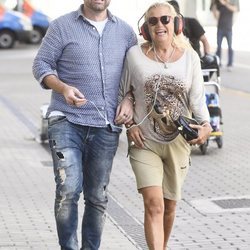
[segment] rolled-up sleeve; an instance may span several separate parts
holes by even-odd
[[[33,70],[33,74],[34,76],[41,85],[44,88],[48,88],[43,82],[44,77],[48,75],[57,75],[56,66],[57,66],[57,62],[60,57],[63,50],[63,46],[60,32],[56,21],[55,21],[51,23],[49,28],[44,38],[43,39],[41,46],[34,60],[32,70]]]

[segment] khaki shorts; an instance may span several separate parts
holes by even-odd
[[[180,134],[176,139],[167,144],[163,144],[156,142],[148,140],[145,141],[145,148],[143,149],[138,148],[135,146],[131,146],[129,150],[130,162],[136,178],[137,186],[139,193],[141,188],[152,186],[159,186],[163,188],[164,198],[172,200],[180,200],[182,187],[190,165],[190,154],[191,150],[190,146]]]

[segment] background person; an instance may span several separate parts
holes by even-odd
[[[198,54],[201,57],[205,55],[207,55],[211,53],[210,45],[207,38],[205,34],[205,31],[203,27],[200,23],[196,18],[187,17],[183,17],[184,19],[184,28],[183,32],[185,36],[189,39],[190,43],[193,48]],[[174,1],[166,1],[173,6],[178,14],[182,14],[180,12],[180,8],[178,2],[173,0]],[[200,42],[203,46],[203,53],[201,50]]]
[[[145,14],[145,22],[149,33],[141,32],[148,41],[140,45],[133,46],[127,54],[120,87],[120,98],[124,97],[126,92],[131,91],[135,98],[133,123],[128,131],[128,138],[130,143],[129,152],[130,161],[136,178],[137,187],[143,198],[144,206],[144,225],[146,240],[150,250],[161,250],[166,248],[174,222],[177,201],[181,199],[182,186],[190,165],[190,144],[203,144],[207,139],[211,131],[209,120],[209,115],[206,104],[202,73],[198,54],[193,50],[181,31],[181,20],[172,6],[166,2],[158,2],[151,5]],[[200,125],[191,126],[198,129],[198,138],[188,142],[180,135],[174,121],[181,115],[191,117],[192,112]]]
[[[233,61],[234,57],[232,45],[233,33],[232,26],[233,28],[233,14],[238,11],[239,11],[239,1],[237,0],[212,0],[210,9],[212,10],[214,14],[218,21],[217,26],[217,49],[216,53],[221,60],[221,53],[222,55],[221,47],[223,39],[224,38],[226,38],[228,47],[228,54],[227,67],[230,72],[233,65]]]
[[[82,190],[84,195],[85,205],[82,223],[82,250],[99,250],[105,218],[105,213],[107,205],[107,191],[113,159],[117,149],[121,129],[113,125],[117,106],[119,86],[125,54],[129,48],[137,42],[136,35],[128,24],[113,15],[107,10],[111,0],[84,0],[84,4],[77,10],[58,18],[52,22],[33,63],[33,72],[35,77],[45,89],[52,89],[51,103],[48,110],[49,124],[49,141],[52,153],[56,186],[55,209],[55,216],[60,247],[65,250],[78,250],[77,228],[78,222],[78,201]],[[122,123],[129,121],[132,113],[124,113],[130,109],[130,99],[124,99],[124,103],[118,115],[122,117]]]

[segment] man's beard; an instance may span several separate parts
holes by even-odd
[[[88,6],[93,10],[99,12],[101,12],[105,10],[109,5],[109,2],[104,1],[103,4],[99,5],[101,4],[97,4],[93,3],[92,5],[92,3]]]

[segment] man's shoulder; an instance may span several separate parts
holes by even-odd
[[[205,33],[205,31],[203,27],[200,23],[196,18],[188,18],[188,22],[187,23],[188,29],[196,34]],[[185,23],[186,25],[186,20]]]
[[[78,14],[78,11],[72,11],[70,12],[69,12],[54,19],[53,21],[56,22],[60,22],[58,23],[65,22],[66,22],[70,20],[76,19]]]
[[[189,25],[199,25],[200,26],[201,25],[197,19],[192,17],[186,17],[184,18],[185,22],[185,25],[187,23]]]
[[[74,23],[74,20],[76,20],[78,16],[78,12],[77,11],[73,11],[68,13],[67,13],[58,17],[51,21],[50,26],[50,28],[59,29],[61,29],[67,27],[68,30],[69,25]]]
[[[136,36],[136,35],[132,26],[122,19],[116,16],[112,16],[112,20],[111,24],[113,28],[116,32],[116,35],[120,34],[118,35],[122,38],[120,39],[128,39],[129,47],[130,47],[135,44],[137,39]]]
[[[112,17],[115,22],[116,23],[129,29],[132,29],[132,26],[127,22],[121,18],[117,16],[113,15]]]

